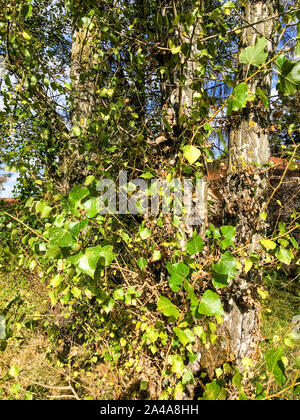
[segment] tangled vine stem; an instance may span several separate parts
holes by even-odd
[[[295,382],[297,383],[294,383],[280,391],[274,394],[266,396],[267,397],[262,398],[262,400],[267,400],[273,398],[279,397],[280,396],[289,390],[295,387],[300,386],[300,382]]]

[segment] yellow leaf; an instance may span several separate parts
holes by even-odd
[[[268,292],[260,288],[257,289],[257,290],[259,294],[263,300],[267,298],[268,296]]]
[[[245,267],[244,269],[245,273],[248,273],[252,267],[253,266],[253,262],[249,259],[245,259]]]
[[[26,31],[23,31],[22,34],[23,38],[27,40],[30,40],[32,38],[30,34]]]

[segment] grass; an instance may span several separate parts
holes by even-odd
[[[292,322],[293,317],[300,314],[300,298],[299,277],[291,278],[280,271],[264,277],[265,287],[268,292],[268,297],[264,300],[262,305],[261,334],[264,339],[261,343],[261,353],[263,355],[271,349],[282,347],[284,351],[285,374],[287,379],[285,387],[300,381],[300,371],[296,365],[296,358],[300,356],[300,339],[296,340],[291,338],[291,333],[294,326]],[[273,377],[267,373],[264,364],[260,371],[260,379],[264,381],[268,389],[268,394],[272,395],[282,390],[276,383]],[[293,387],[285,393],[281,394],[277,398],[299,400],[300,398],[300,388]]]
[[[6,312],[5,317],[8,321],[6,325],[10,338],[6,340],[0,340],[0,344],[8,343],[0,352],[0,400],[33,400],[82,399],[114,399],[113,383],[115,379],[110,370],[109,366],[99,363],[88,371],[81,369],[73,373],[67,363],[61,363],[53,350],[52,344],[44,327],[44,323],[55,321],[55,314],[49,303],[46,287],[40,280],[32,275],[16,273],[15,274],[0,272],[0,314]]]

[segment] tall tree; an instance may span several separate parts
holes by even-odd
[[[246,102],[251,94],[258,95],[248,102],[245,108],[232,114],[229,136],[229,158],[227,184],[225,197],[226,205],[224,216],[225,222],[236,227],[237,243],[245,245],[249,253],[254,252],[259,244],[259,231],[263,229],[263,224],[259,217],[265,200],[266,176],[260,172],[261,167],[268,162],[269,154],[269,143],[270,107],[261,101],[262,97],[269,98],[271,90],[272,72],[269,67],[262,68],[258,73],[256,69],[275,56],[277,45],[276,27],[277,19],[273,17],[279,14],[279,2],[275,0],[262,1],[258,0],[246,0],[242,12],[242,23],[245,27],[241,34],[236,92],[245,90]],[[223,326],[229,332],[231,351],[238,361],[253,353],[256,347],[258,323],[258,308],[254,304],[256,288],[259,283],[259,274],[253,269],[247,274],[238,276],[233,282],[226,304],[226,321]]]

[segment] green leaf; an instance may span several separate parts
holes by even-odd
[[[167,268],[170,274],[169,284],[171,289],[175,292],[177,292],[180,288],[182,284],[184,279],[188,276],[190,269],[188,266],[181,262],[179,263],[171,265],[169,264],[168,263]]]
[[[64,280],[62,275],[60,274],[58,274],[54,277],[53,277],[50,283],[50,285],[54,288],[58,287],[63,281]]]
[[[152,261],[155,262],[160,260],[161,258],[161,252],[158,250],[154,250],[153,252]]]
[[[280,262],[285,263],[283,264],[289,265],[291,262],[293,258],[293,254],[291,250],[290,249],[286,249],[281,246],[279,250],[276,252],[276,256]]]
[[[267,58],[268,54],[268,53],[265,49],[267,45],[267,40],[263,37],[257,39],[255,46],[251,46],[244,49],[241,53],[239,57],[240,62],[246,64],[253,65],[257,67],[258,67],[264,64]]]
[[[140,227],[139,232],[141,239],[145,240],[147,239],[151,236],[151,232],[148,228],[144,227]]]
[[[241,373],[239,371],[233,376],[232,381],[235,386],[236,386],[239,391],[241,391],[242,387],[242,381],[243,377]]]
[[[278,385],[283,386],[286,381],[285,372],[285,368],[282,359],[284,352],[283,353],[283,348],[280,348],[276,349],[272,349],[268,350],[265,356],[266,365],[269,372],[274,375],[274,378],[278,384]]]
[[[295,48],[295,56],[296,58],[300,57],[300,22],[298,22],[297,29],[296,45]]]
[[[78,137],[81,135],[81,128],[78,126],[73,126],[72,129],[73,134]]]
[[[203,249],[205,244],[201,237],[198,235],[193,235],[192,239],[186,244],[186,249],[189,254],[190,255],[194,255],[198,253],[198,252],[202,252]]]
[[[12,366],[11,367],[9,371],[9,375],[13,377],[17,377],[19,374],[19,370],[18,366],[14,365]]]
[[[33,14],[33,11],[32,4],[28,4],[26,5],[25,5],[23,10],[22,13],[25,19],[31,18]]]
[[[228,248],[230,246],[234,246],[234,243],[236,231],[236,227],[230,226],[222,226],[221,229],[221,233],[223,234],[224,238],[220,243],[221,249],[224,250]]]
[[[223,380],[218,380],[214,379],[211,383],[207,384],[206,387],[203,397],[200,398],[200,400],[214,400],[212,401],[221,400],[226,400],[228,395],[227,391],[225,389],[225,381]]]
[[[170,38],[169,41],[169,47],[171,51],[171,53],[175,55],[176,54],[177,54],[181,51],[181,47],[180,45],[178,46],[175,45],[173,39]]]
[[[50,244],[52,245],[56,245],[60,247],[69,247],[75,244],[76,242],[72,235],[67,231],[64,229],[57,227],[52,227],[49,232]]]
[[[41,214],[41,218],[43,218],[41,219],[49,217],[50,214],[52,210],[52,208],[48,206],[45,206]]]
[[[162,296],[161,295],[157,304],[157,310],[162,312],[165,316],[172,317],[176,318],[177,320],[179,318],[180,314],[178,310],[175,305],[173,305],[169,299],[165,297]]]
[[[93,278],[96,270],[99,258],[97,253],[93,251],[86,250],[86,252],[80,256],[78,260],[75,265],[80,271],[88,275]]]
[[[148,382],[144,380],[141,380],[140,385],[140,391],[146,391],[148,388]]]
[[[90,192],[89,192],[88,188],[80,186],[74,186],[68,196],[69,200],[74,207],[77,207],[81,201],[82,200],[88,196]]]
[[[101,208],[101,206],[99,198],[94,197],[89,200],[85,202],[83,206],[86,211],[87,209],[87,217],[90,218],[94,218],[100,212]]]
[[[268,250],[272,250],[276,248],[276,243],[274,241],[266,239],[264,239],[260,241],[261,245],[266,249]]]
[[[184,156],[190,164],[194,164],[199,158],[201,155],[201,151],[197,148],[196,147],[191,145],[188,145],[183,147],[183,152]]]
[[[194,317],[198,316],[197,315],[197,310],[199,303],[199,301],[195,294],[193,287],[190,284],[186,279],[184,282],[184,288],[188,294],[188,298],[190,299],[191,305],[191,312]]]
[[[173,330],[177,336],[182,345],[185,346],[190,343],[195,341],[195,337],[191,330],[187,330],[189,329],[183,330],[177,327],[174,327]]]
[[[213,316],[218,315],[224,315],[224,312],[221,301],[218,295],[214,292],[210,290],[207,290],[204,294],[198,306],[198,312],[203,315]]]
[[[234,89],[231,96],[229,97],[227,109],[227,114],[230,115],[233,111],[237,111],[245,107],[247,103],[248,97],[248,86],[246,83],[242,83],[235,87]]]
[[[53,246],[48,246],[45,256],[46,257],[50,259],[56,259],[61,252],[61,250],[59,246],[55,245]]]
[[[72,234],[74,237],[78,237],[80,232],[83,231],[83,230],[88,224],[89,223],[87,219],[84,219],[79,222],[71,223],[69,225],[69,229]]]
[[[214,287],[218,289],[227,286],[229,282],[234,276],[237,272],[236,265],[236,261],[233,255],[228,251],[224,254],[223,254],[219,262],[213,264],[213,283]]]
[[[88,275],[93,278],[98,265],[98,263],[105,266],[109,266],[116,256],[113,251],[113,246],[107,246],[103,247],[99,246],[91,247],[86,249],[84,253],[81,252],[69,258],[69,261],[73,264],[82,272]]]
[[[144,258],[142,257],[138,259],[137,262],[138,267],[142,270],[147,266],[147,260]]]
[[[95,179],[95,176],[93,175],[91,175],[87,177],[84,183],[85,186],[87,186],[91,184]]]
[[[172,372],[179,374],[177,375],[182,375],[183,373],[184,366],[184,362],[181,356],[179,355],[169,355],[168,358],[168,364],[172,366],[171,367]]]
[[[244,269],[245,273],[248,273],[251,269],[253,265],[253,261],[252,263],[251,259],[247,258],[245,260],[245,267]]]
[[[266,110],[268,109],[270,102],[269,98],[268,97],[264,91],[258,87],[256,90],[256,95],[258,95],[261,99],[265,109]]]
[[[99,253],[100,263],[105,266],[109,266],[112,262],[117,256],[118,255],[113,252],[113,246],[107,245],[108,246],[100,247],[88,248],[91,249],[98,250]]]
[[[194,384],[194,376],[192,372],[193,371],[191,371],[187,369],[184,373],[182,377],[182,384],[185,385],[190,384]]]
[[[81,290],[79,288],[75,287],[73,287],[71,291],[73,295],[75,298],[79,298],[81,295]]]
[[[277,68],[279,75],[279,82],[277,86],[279,90],[286,96],[293,95],[299,88],[299,82],[300,84],[299,77],[300,77],[299,72],[299,62],[294,63],[288,59],[283,55],[281,55],[277,58],[276,65],[277,63]]]

